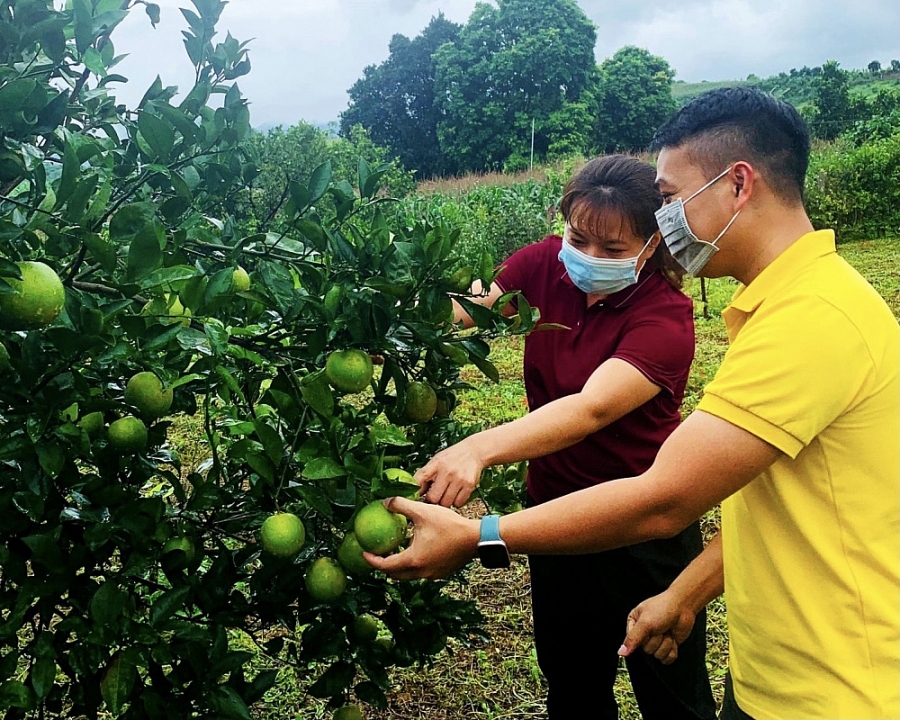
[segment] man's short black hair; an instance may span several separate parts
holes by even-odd
[[[793,106],[766,93],[747,87],[731,87],[710,91],[692,100],[658,129],[651,144],[652,151],[685,146],[691,158],[711,179],[735,161],[744,160],[755,166],[776,195],[790,203],[802,202],[805,177],[809,162],[810,138],[805,122]]]

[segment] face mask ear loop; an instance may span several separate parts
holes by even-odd
[[[738,210],[724,228],[714,240],[708,244],[716,246],[716,244],[735,221],[740,214],[741,210]]]
[[[637,278],[646,265],[652,255],[646,259],[640,269],[637,268],[637,258],[639,258],[649,246],[656,234],[656,232],[654,232],[647,241],[643,247],[637,255],[635,259],[635,278]],[[660,241],[662,243],[662,237]]]
[[[733,165],[731,165],[717,176],[696,191],[682,203],[685,204],[715,183],[720,179],[726,175],[732,169]]]

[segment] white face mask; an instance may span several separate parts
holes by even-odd
[[[558,259],[563,263],[570,278],[579,289],[588,294],[610,294],[623,289],[637,282],[638,271],[637,266],[638,260],[653,239],[648,240],[636,257],[620,259],[596,258],[580,251],[569,242],[567,227]]]
[[[675,260],[689,273],[695,276],[707,263],[714,253],[718,251],[717,243],[740,214],[739,209],[712,242],[701,241],[689,227],[684,210],[684,205],[726,175],[733,166],[729,167],[683,201],[679,198],[661,207],[655,214],[659,227],[667,246]]]

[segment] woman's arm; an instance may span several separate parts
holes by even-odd
[[[506,464],[543,456],[573,445],[652,399],[661,390],[635,367],[623,360],[612,357],[595,370],[579,393],[558,399],[517,420],[476,434],[437,454],[415,474],[425,498],[430,502],[447,506],[463,506],[476,486],[485,467],[498,464]]]

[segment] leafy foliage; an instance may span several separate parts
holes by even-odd
[[[290,181],[281,232],[244,234],[228,211],[258,174],[255,159],[243,144],[250,132],[248,106],[234,81],[250,70],[246,45],[229,36],[215,43],[221,0],[194,0],[183,36],[196,81],[181,100],[157,78],[134,111],[116,103],[109,87],[126,79],[111,72],[118,60],[110,35],[130,9],[122,0],[75,0],[60,10],[49,0],[19,0],[0,7],[0,132],[0,293],[19,272],[13,261],[39,259],[54,268],[65,283],[66,307],[49,328],[0,334],[7,361],[0,363],[0,568],[0,708],[7,716],[98,717],[101,713],[139,720],[176,717],[244,718],[275,680],[275,671],[248,672],[249,653],[231,642],[234,629],[245,631],[270,654],[297,667],[311,694],[341,704],[351,692],[366,703],[383,704],[390,666],[427,662],[448,638],[479,632],[475,605],[448,597],[442,583],[394,584],[377,575],[353,579],[337,603],[318,605],[304,588],[303,573],[316,558],[333,555],[359,506],[397,491],[381,474],[389,456],[413,469],[443,444],[467,431],[448,414],[415,425],[402,416],[406,389],[412,380],[430,383],[447,408],[460,388],[459,367],[471,363],[489,376],[496,374],[485,338],[529,330],[536,320],[525,304],[513,319],[484,309],[475,334],[459,336],[451,321],[451,294],[466,302],[451,275],[459,232],[441,221],[391,225],[380,191],[391,168],[358,160],[351,178],[336,179],[329,161]],[[134,413],[123,392],[130,376],[153,371],[175,393],[171,412],[200,417],[210,456],[198,467],[184,467],[167,439],[171,419],[150,420],[146,446],[133,452],[114,449],[104,426]],[[346,398],[330,389],[322,369],[331,350],[359,347],[381,361],[381,371],[368,392]],[[261,552],[254,534],[273,511],[293,512],[304,521],[307,543],[297,556],[284,558]],[[347,635],[347,625],[362,611],[377,614],[394,644],[360,645]],[[487,254],[471,267],[474,276],[490,283],[494,263]],[[236,268],[250,270],[250,289],[235,288]],[[143,4],[153,25],[161,20],[158,6]]]

